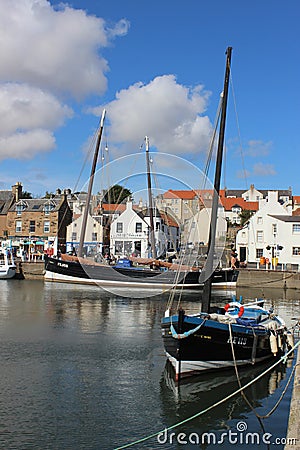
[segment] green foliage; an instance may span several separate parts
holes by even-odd
[[[21,198],[24,199],[32,199],[33,197],[32,193],[26,191],[22,191],[22,193]]]
[[[241,221],[241,226],[243,226],[250,218],[253,214],[254,213],[249,210],[244,210],[240,213],[239,217],[240,215]]]
[[[132,196],[132,192],[126,188],[125,188],[120,185],[117,184],[113,186],[105,193],[103,200],[108,203],[119,204],[123,202],[127,198]]]
[[[55,195],[51,192],[46,191],[46,192],[43,198],[49,199],[53,197]]]

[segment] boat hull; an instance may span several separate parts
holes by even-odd
[[[15,277],[16,273],[16,266],[1,266],[0,269],[0,279],[10,279]]]
[[[194,271],[186,272],[182,272],[179,277],[177,271],[167,270],[155,270],[144,268],[136,268],[114,267],[106,265],[94,264],[82,264],[76,261],[67,261],[51,257],[45,257],[45,280],[50,281],[70,282],[84,284],[97,284],[103,286],[108,286],[146,288],[168,290],[177,285],[181,288],[190,289],[200,289],[204,286],[199,282],[199,272]],[[216,271],[214,275],[213,286],[220,288],[235,288],[238,275],[238,271],[225,269]]]
[[[178,316],[166,317],[162,320],[162,335],[167,358],[171,363],[175,372],[175,378],[185,377],[201,373],[205,371],[214,371],[222,369],[226,369],[235,365],[240,366],[252,365],[274,357],[270,344],[270,331],[262,327],[254,328],[236,324],[231,324],[231,333],[228,324],[192,316],[185,316],[182,333],[189,333],[195,328],[200,327],[196,332],[180,339],[174,337],[171,327],[173,325],[174,329],[178,331]],[[233,358],[232,346],[234,350],[234,356]]]

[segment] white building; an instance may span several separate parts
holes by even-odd
[[[192,243],[196,245],[200,243],[207,245],[209,240],[210,227],[211,217],[211,208],[204,208],[196,214],[190,219],[185,223],[185,230],[184,234],[188,237],[188,242]],[[216,243],[221,242],[225,244],[227,227],[227,222],[225,216],[223,207],[219,207],[218,212],[218,216],[216,234]]]
[[[102,217],[93,217],[88,213],[87,223],[84,241],[84,248],[83,253],[91,256],[102,252],[103,238],[103,228],[101,222]],[[79,243],[82,225],[83,215],[81,215],[73,220],[71,224],[67,226],[66,245],[66,251],[70,253],[73,249],[77,250]]]
[[[237,233],[236,244],[238,255],[241,261],[254,262],[259,263],[264,257],[274,268],[278,263],[281,267],[298,270],[300,263],[300,216],[292,216],[292,207],[279,201],[277,191],[269,191],[267,198],[259,201],[259,209],[250,219],[248,223]]]
[[[151,256],[151,249],[149,243],[150,223],[150,219],[149,215],[146,211],[138,213],[133,209],[131,200],[126,203],[126,210],[115,220],[111,223],[110,240],[110,248],[111,254],[117,257],[128,256],[135,255],[144,258]],[[166,224],[166,218],[157,211],[154,215],[155,241],[157,254],[158,256],[164,253],[165,250],[171,248],[174,244],[178,246],[179,238],[179,228],[171,224]],[[176,235],[175,243],[173,240]]]

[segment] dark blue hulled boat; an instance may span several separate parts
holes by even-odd
[[[201,313],[194,315],[185,314],[184,310],[179,310],[177,314],[170,316],[170,305],[162,321],[162,335],[167,358],[171,363],[175,371],[175,381],[181,377],[199,373],[206,370],[224,369],[236,365],[251,365],[281,354],[287,345],[287,331],[282,320],[269,311],[265,310],[254,302],[248,306],[237,302],[230,303],[216,313],[212,313],[210,306],[214,260],[219,196],[224,140],[225,123],[232,48],[228,47],[227,52],[224,88],[222,97],[220,127],[215,174],[208,255],[204,269],[207,275],[203,290]]]
[[[166,354],[175,371],[175,379],[200,373],[204,371],[225,369],[236,365],[240,366],[256,364],[272,357],[279,357],[289,346],[289,335],[282,319],[258,305],[245,306],[236,302],[231,302],[223,308],[219,308],[219,313],[201,313],[194,315],[186,315],[181,309],[178,314],[170,316],[166,315],[162,320],[162,335]]]

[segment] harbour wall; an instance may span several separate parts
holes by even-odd
[[[275,270],[255,269],[239,269],[239,276],[237,282],[237,288],[253,288],[260,287],[267,288],[290,289],[300,289],[300,272],[284,271]]]
[[[300,354],[298,346],[296,366],[294,378],[294,382],[292,398],[290,407],[290,411],[288,424],[287,439],[287,443],[285,446],[285,450],[300,450],[300,429],[299,422],[300,400]]]
[[[237,288],[254,288],[256,287],[286,289],[300,289],[300,272],[258,269],[245,269],[243,268],[239,270],[239,275],[237,283]],[[44,261],[28,262],[16,261],[17,269],[17,273],[16,277],[20,279],[43,279],[44,273]]]
[[[44,261],[30,262],[16,261],[16,274],[15,278],[20,279],[43,279],[45,270],[44,269]]]

